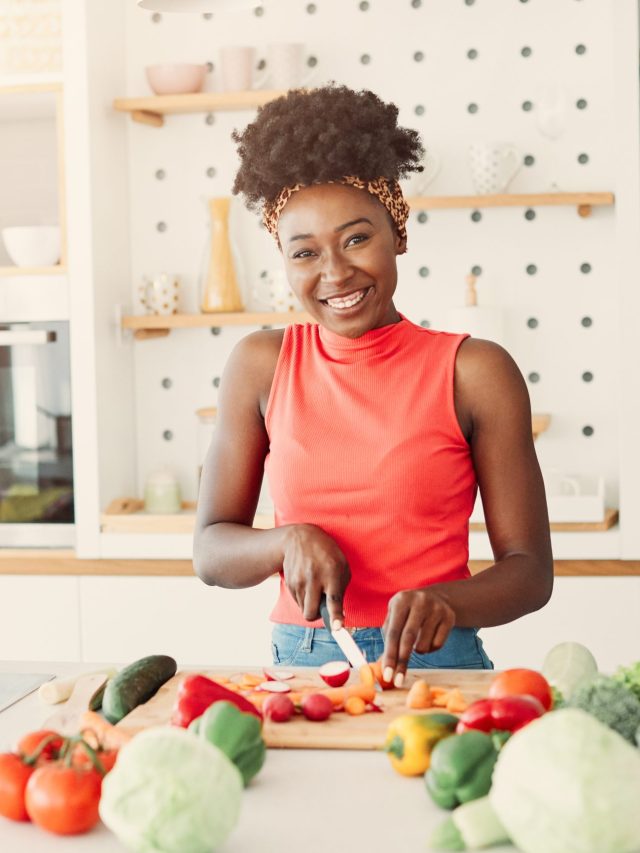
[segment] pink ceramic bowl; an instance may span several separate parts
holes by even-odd
[[[207,69],[206,65],[190,64],[158,64],[144,67],[149,85],[154,92],[159,95],[182,94],[200,92],[203,86]]]

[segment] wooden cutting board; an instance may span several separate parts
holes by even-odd
[[[374,750],[383,747],[389,722],[403,713],[414,713],[405,706],[408,689],[417,678],[422,678],[430,685],[449,689],[458,687],[468,702],[484,697],[495,672],[490,670],[414,670],[407,673],[406,688],[383,691],[379,696],[384,709],[383,713],[369,712],[359,716],[351,716],[343,712],[337,712],[324,722],[311,722],[299,714],[286,723],[275,723],[265,719],[263,734],[267,746],[277,748],[322,749],[351,749]],[[117,725],[133,734],[152,726],[168,724],[179,685],[188,672],[179,672],[163,685],[151,700],[135,709]],[[325,687],[315,668],[293,669],[297,677],[288,682],[294,691],[310,686]],[[212,678],[222,675],[233,676],[238,671],[218,669],[201,673]],[[350,683],[358,683],[358,675],[352,672]]]

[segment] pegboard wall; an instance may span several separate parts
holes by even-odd
[[[164,15],[145,12],[127,1],[127,91],[116,95],[150,95],[143,66],[163,62],[210,62],[205,90],[218,91],[219,49],[226,45],[255,45],[260,60],[273,42],[304,42],[313,86],[332,80],[357,88],[368,88],[399,106],[401,124],[419,129],[428,153],[440,159],[440,169],[426,191],[431,195],[473,195],[467,148],[474,141],[514,142],[525,160],[509,187],[509,192],[615,191],[612,0],[315,0],[267,0],[254,11],[212,15]],[[616,208],[596,207],[589,218],[579,217],[574,206],[413,212],[408,229],[409,252],[399,260],[398,308],[415,322],[446,329],[448,308],[463,304],[466,274],[476,272],[480,302],[504,311],[505,343],[526,378],[534,411],[551,413],[551,428],[536,443],[541,465],[573,474],[606,477],[608,504],[617,505],[618,452],[617,379],[619,319],[615,258]],[[128,130],[131,204],[132,298],[143,275],[165,270],[182,276],[182,311],[198,311],[198,283],[207,237],[206,198],[229,194],[237,162],[230,132],[252,120],[252,112],[168,116],[161,130],[130,122]],[[196,497],[196,408],[216,404],[218,383],[230,350],[251,328],[224,327],[213,334],[208,330],[173,331],[167,338],[134,343],[137,413],[138,493],[151,470],[166,466],[177,472],[186,499]],[[279,267],[279,255],[256,219],[235,205],[232,216],[234,234],[243,258],[242,287],[248,302],[262,272]],[[542,130],[541,111],[550,97],[561,104],[559,124],[552,138]]]

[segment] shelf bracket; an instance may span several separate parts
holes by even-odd
[[[592,208],[591,204],[578,204],[577,211],[580,217],[585,218],[591,216]]]
[[[164,124],[164,119],[163,114],[145,110],[132,110],[132,119],[137,122],[154,127],[162,127]]]

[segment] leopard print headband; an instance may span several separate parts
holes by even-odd
[[[406,225],[409,213],[409,206],[404,198],[401,187],[397,181],[379,177],[372,180],[366,181],[354,176],[346,176],[337,181],[329,181],[325,183],[340,183],[353,186],[367,191],[379,199],[388,211],[395,224],[398,235],[405,240],[407,236]],[[278,220],[283,209],[290,197],[297,191],[305,187],[304,183],[290,187],[284,187],[273,201],[265,203],[263,210],[263,221],[267,229],[279,244],[279,239],[277,233]]]

